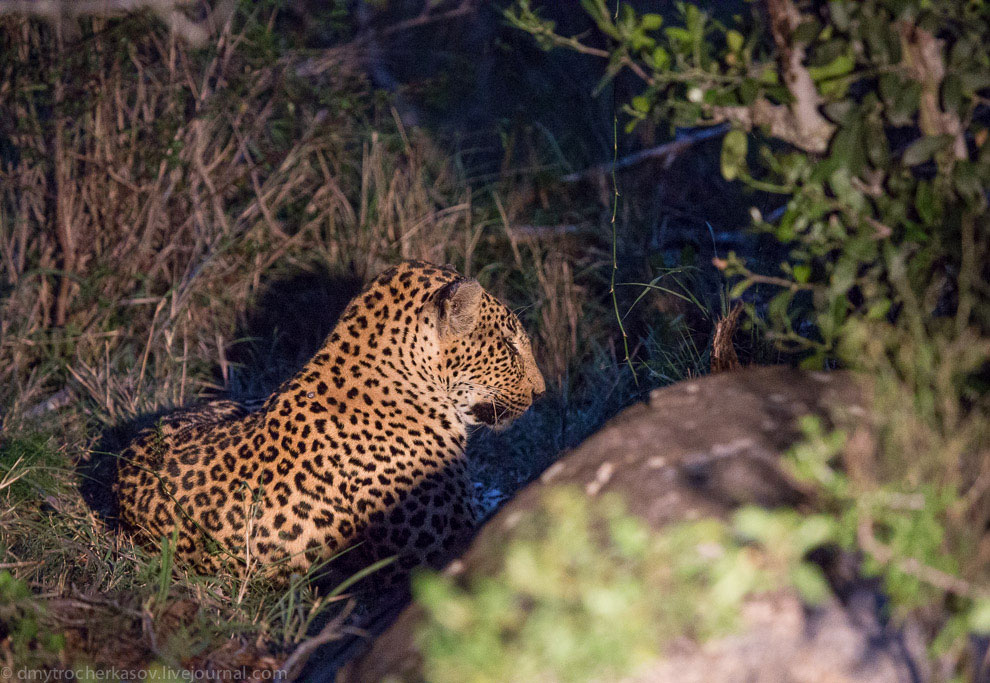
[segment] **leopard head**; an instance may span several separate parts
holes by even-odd
[[[477,280],[459,276],[436,290],[432,298],[432,311],[439,339],[441,371],[460,415],[468,425],[485,425],[497,429],[503,428],[525,412],[536,398],[545,392],[545,383],[534,359],[530,340],[515,314],[497,299],[483,289]]]

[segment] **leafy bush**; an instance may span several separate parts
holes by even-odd
[[[615,497],[589,503],[582,492],[561,488],[548,490],[539,507],[514,529],[512,541],[498,551],[494,573],[472,579],[466,588],[450,577],[432,573],[418,576],[413,589],[428,615],[418,634],[426,662],[426,678],[431,681],[567,681],[612,680],[635,671],[683,633],[704,640],[732,630],[745,597],[788,584],[814,587],[825,585],[818,569],[804,562],[798,542],[787,546],[785,556],[775,551],[776,541],[761,549],[741,544],[737,533],[755,525],[741,517],[739,529],[714,518],[675,525],[655,534],[640,520],[627,514]],[[827,521],[816,517],[775,525],[776,532],[804,539],[811,545],[822,540],[821,528],[829,529]]]
[[[756,272],[734,254],[716,264],[736,280],[731,295],[743,298],[753,319],[783,348],[801,353],[808,368],[841,363],[873,378],[875,439],[837,446],[812,479],[827,492],[836,519],[856,518],[857,542],[867,557],[865,569],[885,575],[896,614],[922,617],[939,648],[944,675],[966,672],[964,639],[957,637],[968,628],[985,630],[990,518],[990,381],[990,231],[986,189],[990,183],[990,56],[990,7],[986,2],[901,0],[802,2],[766,0],[728,21],[716,20],[694,4],[678,3],[676,23],[658,14],[639,14],[625,3],[613,8],[603,0],[581,0],[610,47],[606,52],[577,38],[558,34],[527,0],[518,0],[505,16],[547,48],[561,47],[608,57],[607,79],[626,69],[641,79],[643,90],[623,107],[630,128],[643,124],[679,126],[726,125],[720,166],[724,177],[781,197],[780,208],[766,217],[753,210],[753,229],[771,234],[791,249],[775,272]],[[881,505],[893,495],[916,501],[925,516]],[[845,482],[845,492],[828,488],[835,481]]]

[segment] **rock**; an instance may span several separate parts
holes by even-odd
[[[630,512],[657,529],[670,522],[725,515],[738,505],[750,503],[766,506],[807,504],[809,496],[777,467],[777,460],[798,438],[796,419],[804,415],[865,417],[862,394],[849,374],[841,373],[810,373],[779,367],[749,369],[684,382],[653,391],[648,402],[629,407],[524,489],[484,526],[465,555],[444,570],[457,577],[492,573],[514,532],[549,488],[576,485],[589,498],[619,493]],[[758,596],[744,603],[741,631],[700,645],[686,640],[629,681],[910,681],[924,678],[910,661],[901,635],[881,625],[875,592],[865,581],[846,580],[838,598],[814,609],[804,606],[789,588]],[[341,683],[390,680],[422,680],[420,656],[414,644],[414,633],[424,613],[412,604],[367,650],[337,675]]]
[[[899,651],[899,639],[883,632],[876,622],[867,625],[859,621],[836,600],[818,608],[809,609],[790,591],[780,591],[748,600],[742,610],[742,625],[736,634],[699,645],[690,640],[634,677],[623,679],[629,683],[709,683],[714,682],[776,683],[783,680],[792,683],[885,683],[918,680],[916,672]]]

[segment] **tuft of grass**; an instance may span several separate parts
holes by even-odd
[[[0,496],[9,505],[24,499],[38,499],[55,493],[59,482],[57,474],[60,467],[64,466],[64,456],[57,448],[51,435],[40,431],[21,433],[0,443]]]

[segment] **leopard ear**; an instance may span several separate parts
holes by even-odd
[[[438,328],[441,338],[466,335],[476,326],[480,310],[482,287],[478,281],[470,278],[463,278],[447,284],[438,290],[434,296],[434,302],[437,314]]]

